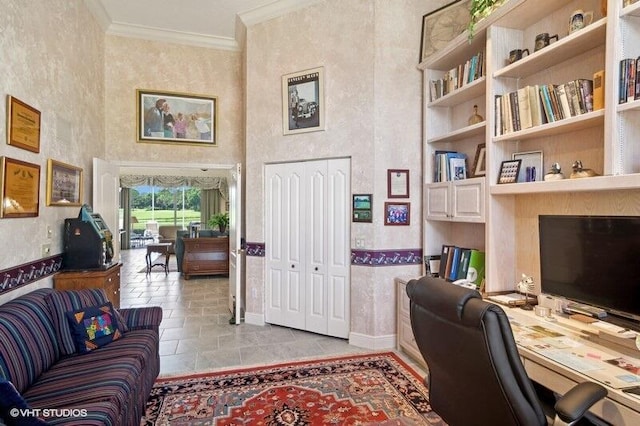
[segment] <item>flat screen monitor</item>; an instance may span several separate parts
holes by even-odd
[[[607,313],[640,321],[640,276],[638,267],[640,259],[640,217],[616,216],[577,216],[539,215],[541,282],[541,291],[546,294],[563,297],[570,300],[604,309]]]

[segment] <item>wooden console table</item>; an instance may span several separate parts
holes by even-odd
[[[170,256],[170,248],[173,243],[153,243],[146,246],[147,250],[146,257],[146,273],[149,274],[154,266],[163,266],[166,275],[168,272],[168,267]],[[157,253],[160,255],[158,257],[152,260],[151,255],[153,253]],[[164,257],[164,262],[158,261]]]
[[[184,255],[182,263],[182,272],[186,280],[192,275],[214,275],[218,274],[229,275],[229,237],[224,237],[213,237],[183,238],[184,244]]]
[[[90,288],[103,288],[105,291],[109,300],[115,308],[120,308],[120,272],[122,264],[118,263],[107,269],[101,269],[78,271],[62,271],[53,276],[54,284],[54,288],[58,290],[76,290]]]

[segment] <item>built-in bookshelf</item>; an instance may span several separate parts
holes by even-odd
[[[524,272],[536,276],[539,272],[539,255],[537,251],[537,214],[640,214],[636,207],[640,196],[640,144],[636,142],[640,129],[640,101],[631,96],[626,102],[619,103],[622,61],[640,57],[640,1],[623,7],[623,0],[609,0],[604,16],[600,0],[508,0],[490,16],[478,24],[470,41],[466,32],[418,65],[424,71],[424,214],[424,256],[440,254],[443,244],[472,248],[486,252],[486,292],[512,290],[517,279]],[[565,102],[564,109],[552,120],[543,118],[534,123],[504,128],[505,117],[496,114],[496,101],[504,97],[517,98],[517,94],[539,94],[542,86],[550,87],[557,102]],[[536,170],[536,182],[498,184],[501,163],[513,158],[515,153],[543,152],[543,170]],[[432,80],[444,78],[445,74],[461,67],[476,54],[483,57],[482,75],[436,99],[432,98]],[[467,179],[437,183],[437,151],[454,151],[467,155]],[[604,108],[587,107],[593,93],[574,98],[581,83],[593,84],[595,74],[603,97]],[[568,33],[569,17],[578,9],[594,12],[593,22],[580,30]],[[572,165],[577,159],[602,176],[569,180]],[[474,176],[476,155],[479,144],[486,144],[484,174]],[[540,33],[558,34],[558,40],[539,50],[534,49],[535,38]],[[553,163],[560,163],[565,180],[544,181],[544,176]],[[512,63],[507,59],[513,49],[529,49],[530,54]],[[478,113],[484,118],[481,122],[469,123],[474,105],[478,105]],[[617,197],[623,200],[616,206],[610,202]]]

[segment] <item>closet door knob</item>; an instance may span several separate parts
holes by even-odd
[[[315,267],[315,271],[318,271],[320,269],[317,267]]]
[[[293,269],[295,269],[295,265],[292,264],[291,267]]]

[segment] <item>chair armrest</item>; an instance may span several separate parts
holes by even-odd
[[[162,319],[163,313],[162,308],[157,306],[153,306],[149,307],[126,308],[118,310],[131,330],[140,329],[145,329],[158,330]]]
[[[555,410],[559,418],[566,423],[570,423],[582,417],[591,406],[606,397],[608,392],[603,386],[592,382],[584,382],[577,385],[571,389],[558,400],[555,405]]]

